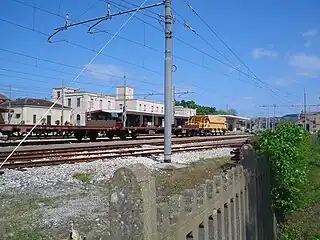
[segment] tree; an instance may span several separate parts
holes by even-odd
[[[237,115],[237,111],[235,109],[231,108],[227,110],[227,113],[231,115]]]
[[[199,105],[195,103],[196,102],[192,100],[190,101],[180,100],[182,101],[177,101],[175,102],[175,106],[182,106],[188,108],[192,108],[197,110],[197,114],[200,115],[223,115],[228,114],[226,111],[222,110],[218,110],[214,107],[206,106]],[[237,113],[237,111],[233,109],[233,113]]]

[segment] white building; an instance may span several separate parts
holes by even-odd
[[[52,101],[56,101],[58,98],[62,98],[57,102],[71,108],[71,116],[70,123],[77,125],[85,125],[86,118],[86,114],[90,112],[99,111],[110,113],[116,113],[122,115],[125,99],[126,99],[127,126],[136,126],[147,125],[162,126],[164,117],[164,104],[155,100],[137,99],[134,98],[134,89],[131,87],[118,86],[116,89],[116,95],[114,96],[106,95],[83,91],[77,88],[53,88],[52,93]],[[179,124],[187,118],[196,114],[196,110],[194,109],[184,108],[180,106],[175,108],[175,123]]]
[[[5,115],[5,122],[12,124],[34,124],[38,122],[41,117],[45,114],[52,104],[52,102],[46,100],[40,99],[24,98],[26,99],[18,99],[14,101],[11,101],[11,107],[10,109],[12,114],[11,115],[10,122],[8,118],[8,114]],[[45,118],[43,119],[42,123],[50,125],[61,125],[62,105],[56,104],[49,112]],[[70,121],[71,109],[67,107],[63,108],[64,121]]]
[[[137,99],[134,98],[134,89],[131,87],[118,86],[116,92],[116,109],[122,111],[123,111],[124,99],[126,99],[126,108],[128,125],[147,125],[162,126],[164,117],[164,104],[155,100]],[[196,109],[185,108],[181,106],[174,106],[174,125],[180,125],[185,120],[192,116],[196,115]],[[126,89],[126,94],[124,90],[124,89]]]
[[[57,102],[72,109],[71,112],[71,123],[75,125],[85,125],[86,117],[86,113],[97,110],[103,110],[109,112],[115,111],[115,97],[113,96],[106,95],[95,93],[88,92],[84,91],[80,91],[80,89],[76,88],[53,88],[52,93],[52,101],[56,101],[59,97],[61,99]],[[62,95],[64,96],[62,100]]]

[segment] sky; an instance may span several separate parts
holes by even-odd
[[[173,73],[173,82],[176,93],[176,100],[193,100],[202,105],[213,106],[219,109],[235,108],[241,116],[266,116],[267,108],[260,106],[277,104],[275,111],[277,116],[301,111],[303,106],[291,107],[287,105],[303,105],[303,89],[306,88],[307,104],[320,104],[320,31],[319,20],[320,2],[315,0],[301,1],[278,1],[228,0],[222,1],[200,0],[186,0],[210,27],[213,32],[193,13],[184,0],[172,0],[174,23],[172,27],[173,41],[173,63],[176,67]],[[115,86],[123,84],[123,76],[126,75],[128,85],[134,87],[136,97],[163,101],[164,65],[164,17],[164,7],[160,6],[138,12],[90,65],[87,64],[131,15],[126,14],[104,21],[95,28],[93,34],[87,33],[90,24],[73,27],[54,36],[51,44],[46,39],[53,33],[55,28],[65,25],[65,16],[69,13],[69,23],[105,15],[107,11],[107,3],[103,0],[60,0],[52,1],[30,0],[0,0],[0,93],[15,98],[29,97],[38,98],[50,98],[52,87],[68,86],[84,67],[88,68],[72,86],[82,90],[115,95]],[[110,0],[112,13],[142,4],[143,0]],[[147,0],[146,5],[156,3],[156,0]],[[320,107],[311,107],[311,111],[320,111]],[[184,26],[184,20],[190,28]],[[226,43],[227,48],[220,39]]]

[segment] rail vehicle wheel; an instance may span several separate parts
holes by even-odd
[[[76,131],[74,134],[74,136],[79,142],[83,139],[85,135],[85,131]]]
[[[108,137],[111,141],[114,137],[114,133],[112,132],[106,132],[106,137]]]
[[[90,131],[88,132],[88,136],[90,140],[91,141],[96,141],[98,136],[98,131]]]
[[[132,140],[133,138],[134,140],[137,139],[138,135],[138,133],[135,132],[131,133]]]
[[[126,140],[127,138],[127,134],[123,132],[119,132],[118,135],[121,140]]]

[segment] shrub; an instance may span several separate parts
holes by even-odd
[[[284,219],[284,214],[293,211],[297,210],[302,206],[303,200],[303,190],[307,183],[308,164],[307,160],[310,152],[310,135],[302,128],[292,123],[280,123],[277,127],[275,131],[267,130],[262,133],[259,139],[259,148],[261,152],[265,154],[270,158],[270,162],[272,178],[272,190],[273,208],[278,220],[283,221]]]

